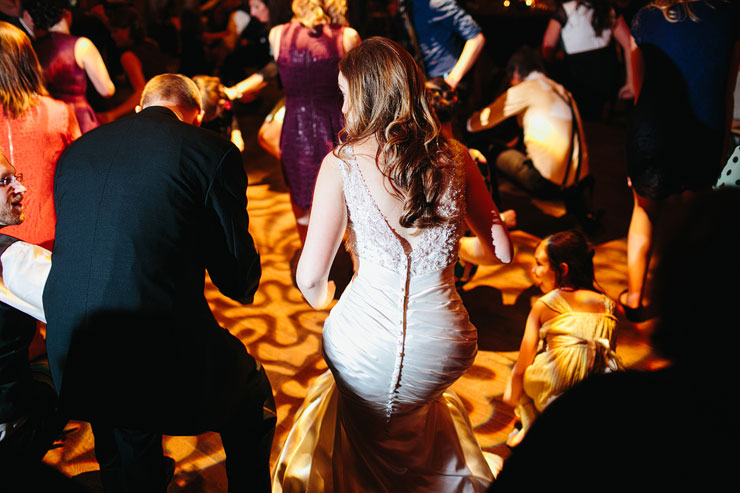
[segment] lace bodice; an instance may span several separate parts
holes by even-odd
[[[400,274],[408,272],[411,277],[443,269],[457,260],[460,238],[463,233],[463,223],[465,215],[465,193],[464,172],[461,164],[452,170],[441,200],[440,214],[451,219],[449,223],[421,230],[419,240],[411,252],[407,255],[400,237],[391,227],[374,200],[350,149],[347,156],[343,156],[344,165],[340,166],[344,184],[344,194],[349,214],[347,248],[355,259],[360,261],[364,260],[390,269]]]

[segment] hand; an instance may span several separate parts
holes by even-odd
[[[234,87],[225,87],[224,89],[224,93],[229,100],[232,100],[239,99],[241,95],[237,89],[236,90],[236,86],[232,86]]]
[[[478,163],[484,163],[484,164],[488,162],[486,157],[478,150],[474,148],[470,148],[469,153],[472,159]]]
[[[234,145],[238,148],[240,152],[244,152],[245,146],[242,135],[241,131],[238,129],[234,129],[231,133],[231,140]]]
[[[447,75],[449,76],[445,77],[445,82],[451,87],[454,91],[459,83],[459,79],[456,78],[451,75]]]
[[[632,85],[628,84],[626,84],[621,88],[620,89],[618,95],[620,99],[634,99],[635,95],[634,89],[633,89]]]

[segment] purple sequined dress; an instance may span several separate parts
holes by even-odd
[[[101,124],[86,98],[87,78],[85,71],[77,63],[74,52],[78,37],[67,34],[55,32],[50,32],[36,41],[34,47],[43,70],[47,89],[52,97],[65,102],[72,108],[78,121],[80,129],[83,134]]]
[[[341,111],[341,94],[338,87],[338,63],[344,53],[343,44],[343,26],[321,25],[311,30],[296,21],[283,26],[277,63],[285,94],[285,114],[280,143],[280,147],[285,178],[293,202],[306,211],[311,205],[316,178],[322,161],[326,154],[332,150],[337,141],[338,132],[343,128],[344,120]]]

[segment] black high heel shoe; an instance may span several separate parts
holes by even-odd
[[[641,305],[635,308],[625,305],[622,300],[624,295],[628,294],[628,289],[624,289],[619,295],[617,299],[618,304],[622,312],[627,320],[633,323],[641,323],[656,317],[656,315],[654,307],[649,305]]]

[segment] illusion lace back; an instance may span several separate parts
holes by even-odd
[[[350,157],[346,166],[341,169],[345,187],[344,192],[349,214],[349,237],[347,246],[355,259],[372,263],[392,270],[400,274],[406,273],[407,268],[412,276],[440,270],[448,266],[456,261],[465,213],[464,192],[464,179],[461,167],[453,170],[439,210],[443,217],[450,218],[450,222],[430,228],[421,231],[412,251],[407,255],[403,239],[394,231],[376,203],[371,192],[355,159]]]
[[[462,168],[451,171],[440,212],[452,220],[448,223],[420,231],[412,250],[393,229],[377,205],[353,156],[341,165],[349,222],[348,246],[355,260],[356,273],[324,324],[323,353],[330,370],[315,381],[297,415],[275,469],[274,491],[432,491],[437,492],[484,491],[494,478],[476,440],[462,402],[448,387],[472,365],[477,351],[477,335],[455,289],[452,274],[464,217],[464,180]]]

